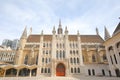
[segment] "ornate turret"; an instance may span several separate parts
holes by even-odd
[[[58,34],[62,34],[63,30],[62,29],[61,20],[59,20],[59,23]]]
[[[105,28],[104,30],[105,34],[104,39],[106,40],[110,38],[111,37],[106,27]]]
[[[30,36],[32,33],[32,28],[31,26],[29,33]]]
[[[96,28],[96,35],[99,35],[99,31],[97,27]]]
[[[65,28],[65,34],[68,34],[67,25]]]
[[[25,27],[25,28],[22,34],[21,39],[26,39],[27,37],[27,29],[26,28],[28,27]]]

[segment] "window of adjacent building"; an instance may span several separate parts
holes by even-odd
[[[73,63],[72,60],[72,58],[70,58],[70,62]]]
[[[113,63],[113,61],[111,55],[110,57],[112,65]]]
[[[88,75],[91,75],[91,72],[89,68],[88,71]]]
[[[115,62],[117,65],[117,60],[115,54],[114,55]]]
[[[77,62],[79,65],[79,58],[77,58]]]
[[[95,75],[95,71],[96,70],[92,69],[92,74]]]
[[[105,72],[103,68],[102,71],[103,76],[105,76]]]

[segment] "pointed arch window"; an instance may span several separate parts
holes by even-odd
[[[103,53],[103,61],[107,60],[105,53],[104,55]]]
[[[26,55],[24,60],[24,64],[26,64],[27,66],[28,62],[28,55]]]
[[[41,68],[41,73],[43,73],[43,68]]]
[[[80,73],[80,68],[78,68],[78,73]]]
[[[74,64],[76,64],[76,58],[74,58]]]
[[[73,73],[73,68],[71,68],[71,73]]]
[[[92,56],[92,62],[96,62],[96,59],[94,53]]]
[[[79,63],[79,58],[77,58],[77,63]]]

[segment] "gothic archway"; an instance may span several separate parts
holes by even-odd
[[[59,63],[56,68],[56,76],[65,76],[65,68],[64,64],[60,63]]]

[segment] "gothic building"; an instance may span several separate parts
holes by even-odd
[[[120,41],[119,39],[115,37],[111,39],[109,34],[106,28],[105,29],[105,39],[106,41],[103,40],[99,34],[98,29],[96,29],[96,34],[92,35],[81,35],[78,30],[78,32],[74,35],[70,34],[66,26],[64,32],[61,23],[61,21],[59,21],[59,24],[57,30],[53,26],[52,34],[44,34],[42,30],[40,34],[32,34],[32,29],[30,29],[30,33],[31,34],[27,35],[27,29],[25,28],[22,35],[20,39],[20,45],[15,56],[14,65],[8,65],[6,66],[4,65],[0,67],[1,71],[3,71],[3,76],[8,76],[11,74],[15,76],[66,76],[82,75],[97,76],[116,76],[116,74],[109,72],[113,70],[113,68],[108,63],[110,60],[108,53],[109,48],[105,48],[106,45],[110,45],[109,42],[111,41],[112,42],[114,38],[116,39],[116,43]],[[107,49],[107,58],[106,55],[106,50],[104,49]],[[116,65],[115,65],[115,67],[120,67]],[[115,34],[118,35],[119,35],[119,33]],[[111,57],[114,57],[114,53],[113,56]],[[116,61],[112,62],[115,63],[115,62]],[[107,38],[110,38],[110,40],[109,39]],[[107,59],[108,57],[108,61]]]

